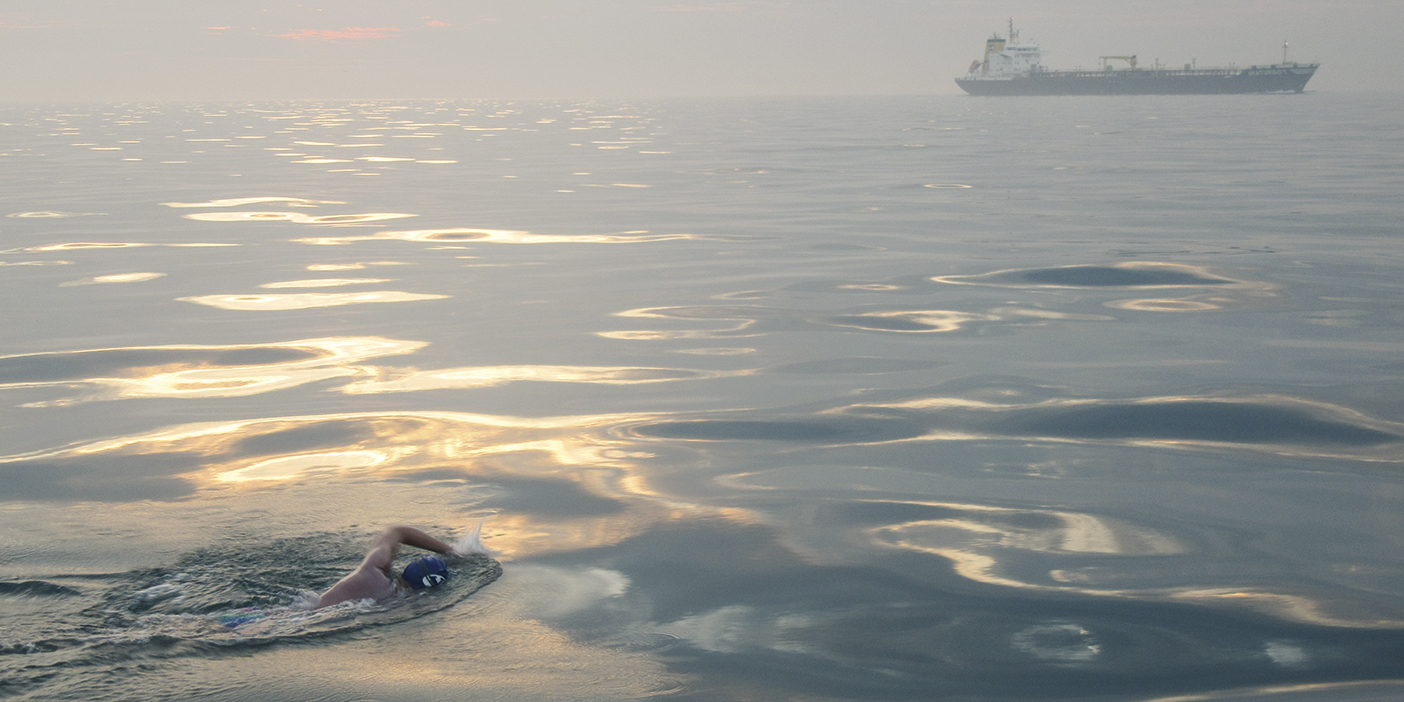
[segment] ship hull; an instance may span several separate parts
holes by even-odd
[[[958,77],[955,82],[969,94],[980,96],[1081,95],[1113,95],[1158,94],[1167,95],[1302,92],[1319,64],[1289,64],[1240,69],[1081,71],[1039,71],[1006,78]]]

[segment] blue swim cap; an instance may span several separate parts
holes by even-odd
[[[428,556],[413,561],[403,570],[402,575],[405,580],[413,589],[418,590],[435,586],[447,580],[450,574],[449,569],[443,561],[436,557]]]

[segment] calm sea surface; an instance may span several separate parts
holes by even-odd
[[[1310,94],[1278,96],[978,99],[969,97],[662,102],[396,102],[25,106],[0,109],[0,698],[90,700],[623,700],[657,696],[689,700],[1374,700],[1404,696],[1404,96]],[[379,530],[404,522],[454,540],[479,522],[496,558],[461,562],[451,584],[412,600],[305,612],[295,604],[347,573]]]

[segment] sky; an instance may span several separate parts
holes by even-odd
[[[1393,47],[1404,24],[1404,0],[733,0],[0,0],[0,102],[420,98],[552,99],[799,95],[907,95],[960,93],[952,80],[982,55],[984,40],[1013,20],[1022,37],[1042,44],[1046,68],[1096,67],[1100,55],[1137,54],[1142,64],[1252,65],[1281,61],[1283,41],[1289,42],[1289,60],[1323,63],[1308,89],[1316,91],[1404,91],[1404,54]]]

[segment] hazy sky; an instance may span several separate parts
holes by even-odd
[[[952,80],[981,54],[984,40],[1013,17],[1023,37],[1041,42],[1049,68],[1095,67],[1100,54],[1136,54],[1145,62],[1249,65],[1279,61],[1283,40],[1291,42],[1289,59],[1323,63],[1309,88],[1316,91],[1404,90],[1404,59],[1396,47],[1404,21],[1404,0],[802,0],[327,0],[0,0],[0,101],[345,98],[637,98],[714,95],[926,94],[959,92]]]

